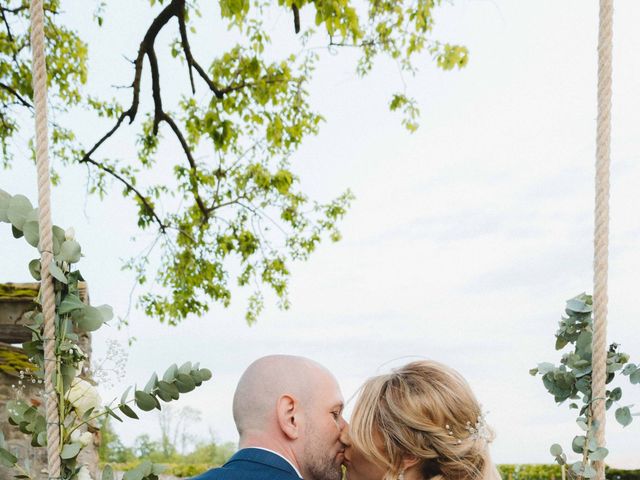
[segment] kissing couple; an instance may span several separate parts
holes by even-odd
[[[225,465],[208,471],[193,480],[340,480],[344,477],[349,480],[499,480],[500,476],[490,458],[488,447],[494,434],[486,424],[480,406],[466,381],[453,369],[433,361],[415,361],[386,374],[369,378],[361,388],[348,426],[343,416],[344,401],[336,379],[326,368],[314,361],[303,357],[284,355],[270,355],[257,360],[249,366],[240,379],[233,400],[233,415],[239,434],[239,450]]]

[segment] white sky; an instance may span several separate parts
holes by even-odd
[[[319,361],[335,373],[348,399],[366,377],[416,356],[436,359],[457,368],[470,382],[499,435],[492,450],[497,463],[551,462],[548,447],[558,441],[567,448],[578,431],[566,406],[557,407],[538,379],[527,374],[540,361],[558,361],[553,335],[566,299],[591,288],[593,182],[596,74],[597,1],[461,0],[438,10],[436,38],[469,46],[472,61],[463,71],[440,72],[428,60],[417,79],[407,79],[409,91],[417,93],[423,113],[421,130],[409,136],[400,125],[400,117],[387,111],[388,99],[401,83],[394,66],[382,65],[365,81],[355,77],[353,54],[324,55],[311,89],[313,103],[327,118],[319,136],[309,139],[295,157],[294,166],[310,196],[327,200],[350,187],[358,198],[343,224],[343,241],[322,246],[309,262],[293,267],[290,311],[283,312],[270,305],[254,328],[245,326],[241,302],[170,329],[133,311],[128,332],[105,327],[94,338],[95,359],[104,356],[105,341],[135,336],[124,381],[114,389],[103,389],[104,398],[114,397],[130,383],[144,384],[153,370],[161,372],[173,362],[199,361],[214,372],[214,379],[180,401],[203,411],[203,421],[195,431],[205,437],[210,427],[221,440],[236,440],[230,406],[234,386],[245,367],[259,356],[275,352],[306,355]],[[640,97],[637,93],[640,3],[617,0],[615,20],[609,340],[619,342],[637,363],[640,358],[639,307],[634,301],[640,267],[639,219]],[[132,278],[117,261],[141,249],[145,241],[133,245],[135,211],[117,195],[119,187],[104,201],[85,197],[83,168],[66,169],[62,187],[54,192],[54,223],[74,227],[87,257],[78,265],[89,282],[92,304],[110,303],[119,315],[126,313]],[[108,86],[131,82],[131,66],[121,56],[134,57],[141,29],[151,21],[145,3],[109,2],[105,28],[99,31],[90,20],[91,11],[68,3],[69,21],[90,41],[91,65],[89,88],[104,95],[129,95]],[[613,466],[638,468],[639,426],[635,423],[623,430],[611,416],[608,426],[609,461]],[[6,256],[0,274],[1,281],[29,281],[26,265],[34,254],[27,246],[13,240],[5,226],[0,245]],[[0,188],[35,198],[35,171],[24,155],[12,171],[0,171]],[[194,39],[196,54],[207,64],[223,42],[207,24]],[[127,443],[142,431],[157,435],[157,419],[150,413],[139,423],[131,422],[119,430]],[[104,125],[77,113],[74,128],[87,143],[104,130]],[[175,67],[163,76],[163,89],[187,85],[185,70]],[[109,154],[130,155],[134,150],[131,136],[123,135],[110,146]],[[274,31],[290,33],[292,26],[288,13],[272,17]],[[623,383],[624,404],[640,403],[640,388]],[[205,9],[205,18],[218,18],[215,9]]]

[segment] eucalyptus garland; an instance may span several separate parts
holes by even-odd
[[[61,480],[92,480],[88,467],[77,460],[79,453],[91,443],[93,432],[99,430],[97,419],[108,415],[121,422],[123,418],[138,419],[138,414],[133,407],[145,412],[161,408],[161,402],[167,403],[179,399],[181,394],[188,393],[212,377],[210,370],[188,362],[180,366],[172,364],[161,377],[153,373],[143,389],[128,387],[120,398],[103,405],[92,379],[82,377],[82,366],[87,357],[78,344],[81,333],[96,331],[113,318],[113,310],[109,305],[89,306],[80,299],[79,282],[85,280],[75,266],[83,256],[80,244],[76,241],[73,229],[66,230],[53,225],[53,260],[49,268],[54,280],[56,311],[55,325],[56,331],[55,347],[56,363],[55,387],[59,403],[61,450]],[[22,195],[12,195],[0,189],[0,223],[10,223],[14,238],[23,238],[32,246],[37,248],[39,243],[38,209],[34,208],[28,198]],[[44,405],[35,406],[20,399],[16,399],[8,403],[8,421],[23,433],[31,436],[32,447],[45,447],[47,441]],[[32,332],[32,339],[22,346],[35,368],[25,373],[34,382],[41,382],[44,377],[43,317],[41,309],[41,299],[38,295],[33,311],[27,314],[28,322],[27,328]],[[15,470],[16,478],[35,479],[21,461],[6,448],[4,437],[0,431],[0,464]],[[162,465],[145,462],[125,474],[122,480],[156,480],[163,469]],[[40,258],[29,261],[28,269],[35,280],[40,280]],[[113,480],[115,475],[109,465],[103,469],[102,480]]]
[[[559,366],[548,362],[539,363],[537,367],[530,370],[531,376],[541,375],[544,386],[559,405],[569,400],[569,408],[578,411],[576,422],[582,433],[574,437],[570,449],[580,456],[579,460],[569,463],[567,455],[559,444],[553,444],[549,451],[562,467],[564,476],[567,465],[569,478],[582,479],[594,478],[597,474],[593,462],[604,460],[609,452],[605,447],[598,447],[595,436],[598,426],[593,417],[592,406],[594,399],[592,395],[592,365],[593,307],[592,296],[582,293],[566,302],[565,315],[561,319],[555,335],[556,341],[555,348],[559,351],[568,346],[573,348],[562,355]],[[619,372],[628,378],[631,384],[640,384],[640,364],[630,363],[630,355],[620,351],[620,344],[611,343],[607,355],[607,374],[606,385],[611,385]],[[640,414],[631,412],[632,405],[619,406],[615,411],[615,419],[626,428],[632,421],[633,417]],[[607,410],[622,399],[622,390],[620,386],[606,389],[605,405]]]

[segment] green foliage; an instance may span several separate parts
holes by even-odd
[[[392,59],[404,74],[412,75],[430,59],[442,70],[464,67],[469,59],[466,47],[440,42],[433,38],[434,14],[441,0],[368,0],[360,11],[350,0],[219,0],[220,16],[211,19],[239,32],[240,42],[227,50],[213,48],[214,56],[199,62],[190,49],[189,36],[195,33],[195,19],[200,16],[198,1],[177,0],[151,1],[145,30],[139,32],[140,43],[122,54],[136,55],[130,79],[113,79],[113,84],[132,84],[131,105],[91,95],[81,88],[87,77],[87,46],[74,31],[62,24],[58,16],[59,0],[50,0],[46,3],[51,107],[58,118],[68,108],[80,105],[112,125],[91,145],[80,145],[72,131],[55,123],[51,135],[55,165],[83,163],[89,170],[89,191],[105,197],[115,181],[137,209],[137,225],[144,230],[154,229],[159,236],[149,249],[125,262],[144,288],[138,300],[147,314],[174,325],[191,314],[203,315],[213,303],[229,306],[235,286],[250,289],[245,320],[255,322],[265,305],[265,288],[272,291],[280,308],[288,308],[288,287],[292,261],[307,259],[325,237],[336,242],[340,237],[338,226],[354,198],[348,191],[324,203],[309,198],[302,189],[294,167],[295,153],[305,139],[318,133],[323,117],[311,108],[308,88],[318,61],[317,49],[308,47],[313,38],[333,53],[344,47],[355,48],[361,53],[356,69],[361,77],[370,74],[377,59]],[[21,111],[32,112],[26,0],[15,0],[0,21],[6,28],[0,30],[0,139],[5,165],[11,161],[9,146],[17,131]],[[190,92],[168,108],[160,87],[165,55],[159,55],[156,36],[174,27],[167,54],[181,62],[188,73]],[[262,21],[277,9],[292,16],[291,33],[301,33],[286,54],[270,48],[270,32]],[[121,129],[132,122],[137,131],[137,159],[100,158],[100,149]],[[419,107],[405,89],[392,86],[389,92],[391,110],[402,114],[402,123],[410,132],[418,129]],[[177,139],[184,156],[165,160],[160,146],[167,136]],[[173,180],[158,183],[153,168],[161,161],[173,165]],[[98,26],[109,20],[109,1],[97,1],[93,16]],[[32,244],[37,243],[33,224],[18,231]],[[140,79],[150,73],[151,92],[144,90]],[[66,245],[64,254],[74,261],[79,252]],[[301,18],[314,18],[314,25],[300,25]],[[168,205],[181,205],[174,212]],[[37,276],[36,263],[31,270]]]
[[[0,24],[0,137],[1,162],[6,168],[13,159],[13,151],[10,144],[20,128],[19,119],[24,112],[33,115],[33,99],[29,29],[29,2],[25,0],[3,2]],[[87,67],[88,53],[87,46],[74,31],[59,22],[60,0],[44,0],[47,62],[50,94],[49,108],[54,116],[61,114],[82,101],[81,89],[87,78]],[[74,139],[73,132],[54,123],[52,127],[51,138],[54,157],[60,158],[67,155]]]
[[[595,435],[598,426],[593,417],[592,378],[592,339],[593,335],[592,296],[583,293],[567,301],[565,310],[566,316],[561,317],[556,335],[555,349],[560,350],[572,345],[572,349],[563,355],[559,365],[547,362],[539,363],[537,367],[530,370],[531,376],[541,375],[544,386],[558,404],[572,400],[568,408],[578,410],[576,422],[582,433],[574,437],[571,448],[574,453],[581,455],[582,459],[570,464],[569,476],[577,478],[593,478],[597,474],[592,462],[604,460],[608,453],[607,449],[597,444]],[[618,371],[627,376],[635,375],[640,367],[629,362],[629,355],[619,351],[619,344],[611,343],[607,353],[607,386],[613,381]],[[622,390],[620,386],[606,390],[605,406],[607,410],[622,398]],[[615,416],[619,423],[626,427],[633,419],[628,405],[616,409]],[[559,444],[553,444],[550,449],[551,454],[562,468],[567,464],[567,455]],[[635,378],[630,378],[631,383],[638,383]]]
[[[131,408],[130,403],[142,411],[161,410],[161,403],[177,400],[181,394],[189,392],[213,377],[209,370],[188,362],[179,367],[174,364],[165,372],[161,381],[155,372],[142,390],[134,389],[134,398],[128,399],[129,386],[117,404],[101,405],[100,397],[89,379],[81,378],[81,366],[87,358],[78,345],[79,334],[96,330],[113,318],[113,311],[109,305],[94,307],[81,302],[78,283],[83,280],[80,271],[72,268],[82,257],[80,244],[75,240],[72,228],[65,232],[61,227],[52,226],[52,258],[49,268],[52,276],[55,310],[53,348],[55,359],[53,379],[60,420],[61,454],[61,480],[75,480],[84,466],[78,464],[77,458],[81,450],[90,443],[92,435],[86,428],[94,425],[97,419],[110,417],[122,421],[114,410],[118,409],[123,415],[138,420],[138,414]],[[0,223],[10,223],[15,238],[24,238],[31,245],[40,249],[38,210],[33,208],[30,201],[22,195],[11,195],[0,189]],[[33,338],[22,345],[31,366],[20,373],[43,383],[45,358],[43,300],[39,295],[34,301],[35,310],[24,315]],[[33,406],[21,400],[14,400],[7,403],[8,421],[22,433],[31,436],[31,447],[45,447],[47,442],[46,421],[42,407]],[[156,480],[164,468],[160,465],[145,461],[125,476],[126,480]],[[15,468],[20,478],[33,478],[19,463],[19,459],[3,447],[4,439],[0,437],[0,461],[3,465]],[[40,259],[30,261],[29,270],[38,280],[41,273]],[[103,479],[111,479],[110,469],[106,468]],[[107,436],[114,434],[107,430]]]
[[[497,466],[499,471],[504,480],[562,480],[562,468],[560,465],[530,464],[502,464]],[[640,480],[640,470],[624,470],[605,467],[605,477],[614,480]]]

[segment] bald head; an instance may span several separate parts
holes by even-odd
[[[314,392],[319,386],[324,384],[328,378],[333,379],[331,373],[318,363],[303,357],[287,355],[270,355],[259,359],[252,363],[243,374],[237,386],[233,401],[233,414],[236,425],[241,438],[248,432],[258,432],[267,433],[276,422],[276,405],[279,398],[284,395],[289,395],[296,398],[303,405],[307,404],[312,401]]]

